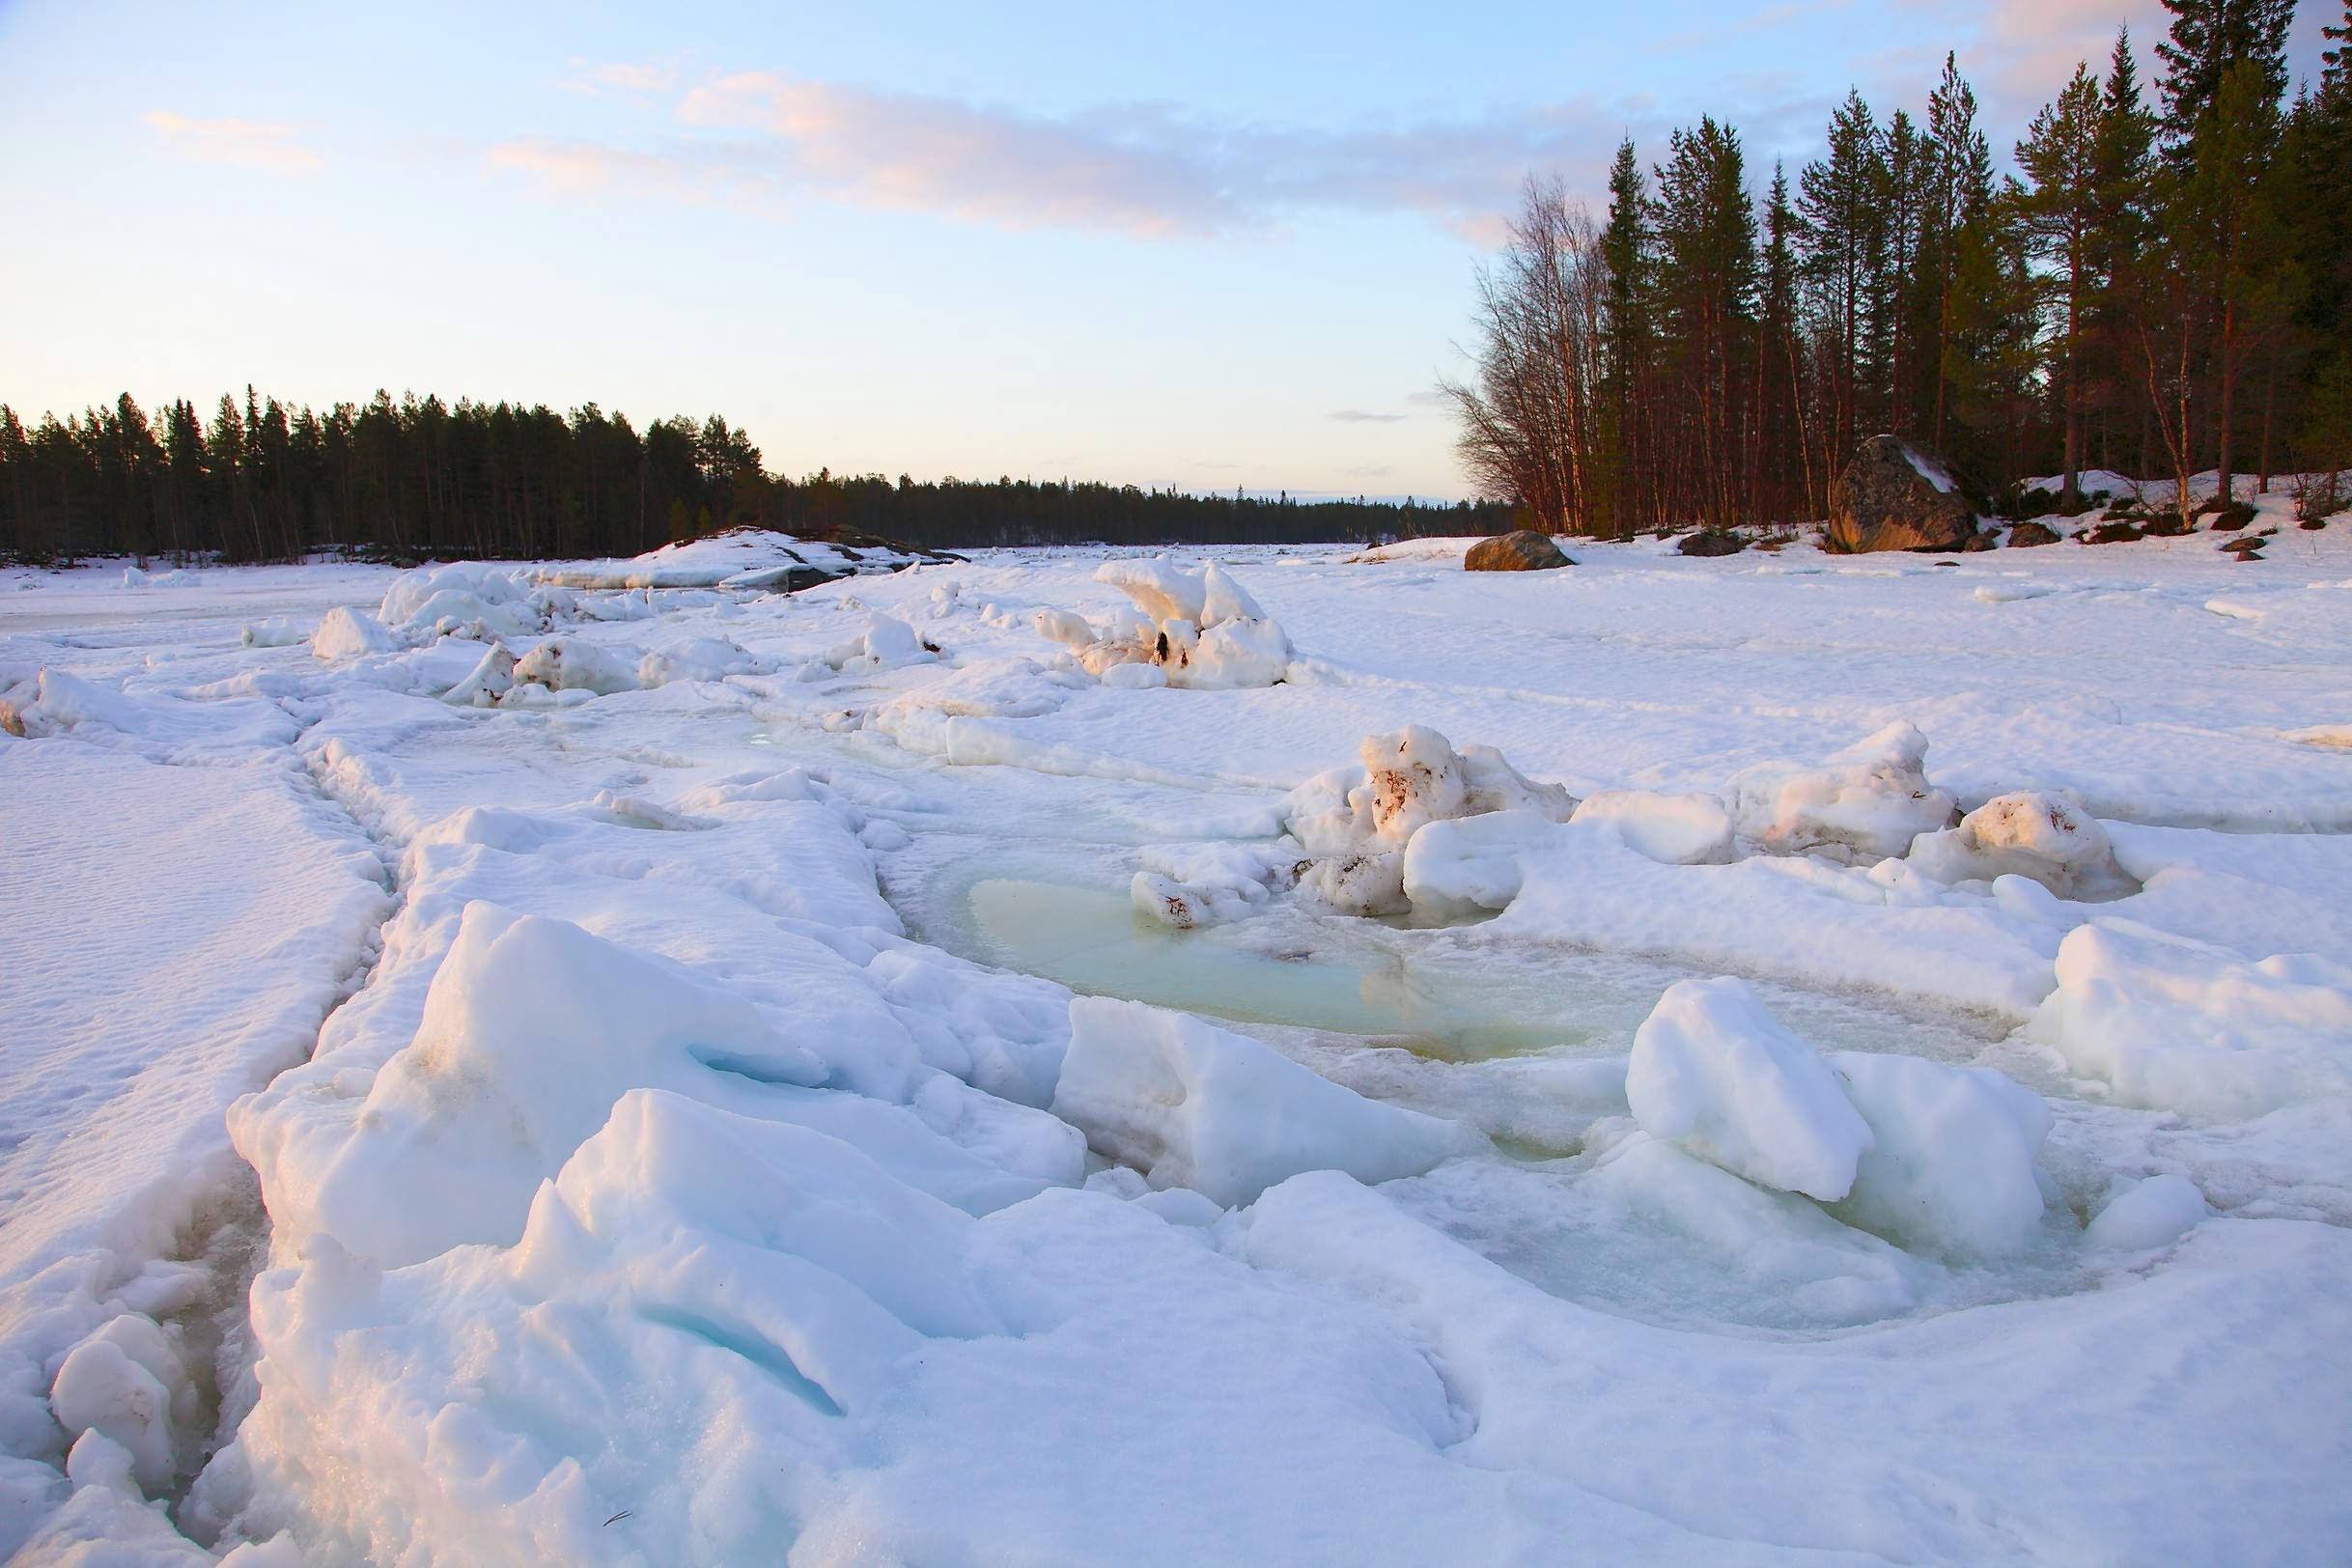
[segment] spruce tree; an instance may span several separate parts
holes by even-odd
[[[2019,190],[2012,206],[2030,252],[2055,267],[2058,317],[2057,376],[2062,430],[2062,503],[2070,512],[2080,506],[2078,475],[2082,465],[2082,341],[2084,322],[2098,280],[2092,269],[2091,232],[2099,213],[2099,142],[2101,93],[2086,67],[2081,64],[2057,99],[2042,109],[2016,149],[2016,159],[2030,182]]]

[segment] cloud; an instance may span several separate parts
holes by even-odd
[[[297,128],[288,125],[233,119],[202,120],[155,109],[143,115],[144,122],[160,133],[166,146],[181,156],[199,161],[267,169],[286,174],[305,174],[323,167],[323,157],[296,142]]]
[[[1347,477],[1362,479],[1375,479],[1388,477],[1394,473],[1394,468],[1389,465],[1358,465],[1342,470]]]
[[[571,91],[592,94],[610,91],[646,95],[666,93],[676,86],[678,70],[670,65],[648,63],[607,63],[593,65],[576,58],[571,62],[575,73],[560,85]]]
[[[525,137],[495,144],[483,154],[483,162],[490,171],[522,177],[546,194],[576,197],[654,195],[695,203],[716,203],[757,210],[772,209],[780,203],[775,177],[759,150],[736,144],[702,143],[649,152],[630,150],[578,139]]]
[[[1461,118],[1374,119],[1333,129],[1213,117],[1162,102],[1111,103],[1057,115],[929,94],[890,91],[756,71],[710,75],[675,97],[676,134],[660,148],[519,137],[491,150],[492,167],[534,177],[555,194],[620,190],[707,199],[714,188],[754,184],[849,206],[925,212],[995,228],[1085,230],[1159,238],[1278,233],[1295,218],[1314,213],[1416,213],[1477,243],[1490,243],[1527,169],[1562,170],[1575,187],[1594,190],[1623,125],[1622,109],[1589,97]],[[594,68],[581,80],[649,84],[660,78],[654,68]]]
[[[1377,412],[1352,408],[1333,410],[1329,416],[1333,421],[1352,424],[1364,423],[1386,424],[1399,422],[1409,417],[1399,413]]]
[[[1440,407],[1451,407],[1453,399],[1442,391],[1432,388],[1414,391],[1405,395],[1403,401],[1417,406]]]

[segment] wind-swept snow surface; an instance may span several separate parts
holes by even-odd
[[[214,569],[125,592],[126,563],[0,580],[0,1548],[38,1561],[767,1562],[2345,1561],[2352,1537],[2352,751],[2326,740],[2352,725],[2352,534],[2334,524],[2238,564],[2205,537],[1858,563],[1799,546],[1694,560],[1656,541],[1583,548],[1577,573],[1465,575],[1457,542],[1378,551],[998,552],[774,594],[811,565],[798,542],[733,536],[595,568]]]

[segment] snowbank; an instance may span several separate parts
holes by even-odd
[[[2228,949],[2121,919],[2102,918],[2070,931],[2058,952],[2057,988],[2031,1020],[2029,1035],[2054,1048],[2076,1075],[2101,1081],[2120,1103],[2204,1117],[2248,1117],[2317,1098],[2352,1095],[2352,966],[2312,955],[2281,954],[2251,963]]]
[[[1466,1127],[1362,1098],[1255,1042],[1186,1015],[1112,999],[1081,996],[1071,1002],[1072,1037],[1051,1108],[1082,1129],[1098,1153],[1140,1169],[1155,1188],[1188,1187],[1229,1208],[1253,1202],[1264,1190],[1305,1170],[1338,1170],[1372,1184],[1425,1171],[1441,1162],[1483,1147],[1484,1140]]]

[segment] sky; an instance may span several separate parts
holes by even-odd
[[[1756,185],[1815,154],[1829,108],[1857,86],[1880,112],[1920,107],[1948,48],[1978,91],[1996,149],[2004,151],[2081,57],[2099,64],[2126,21],[2152,80],[2160,0],[1784,0],[1771,5],[1497,3],[906,4],[407,4],[400,8],[0,0],[0,398],[23,414],[242,388],[320,406],[402,390],[622,410],[637,421],[717,412],[748,431],[775,471],[1096,479],[1151,487],[1454,498],[1465,490],[1433,382],[1459,370],[1473,272],[1528,171],[1555,173],[1601,207],[1601,173],[1624,134],[1656,162],[1669,127],[1711,114],[1742,131]],[[2315,76],[2321,6],[2307,0],[2297,21],[2294,69]]]

